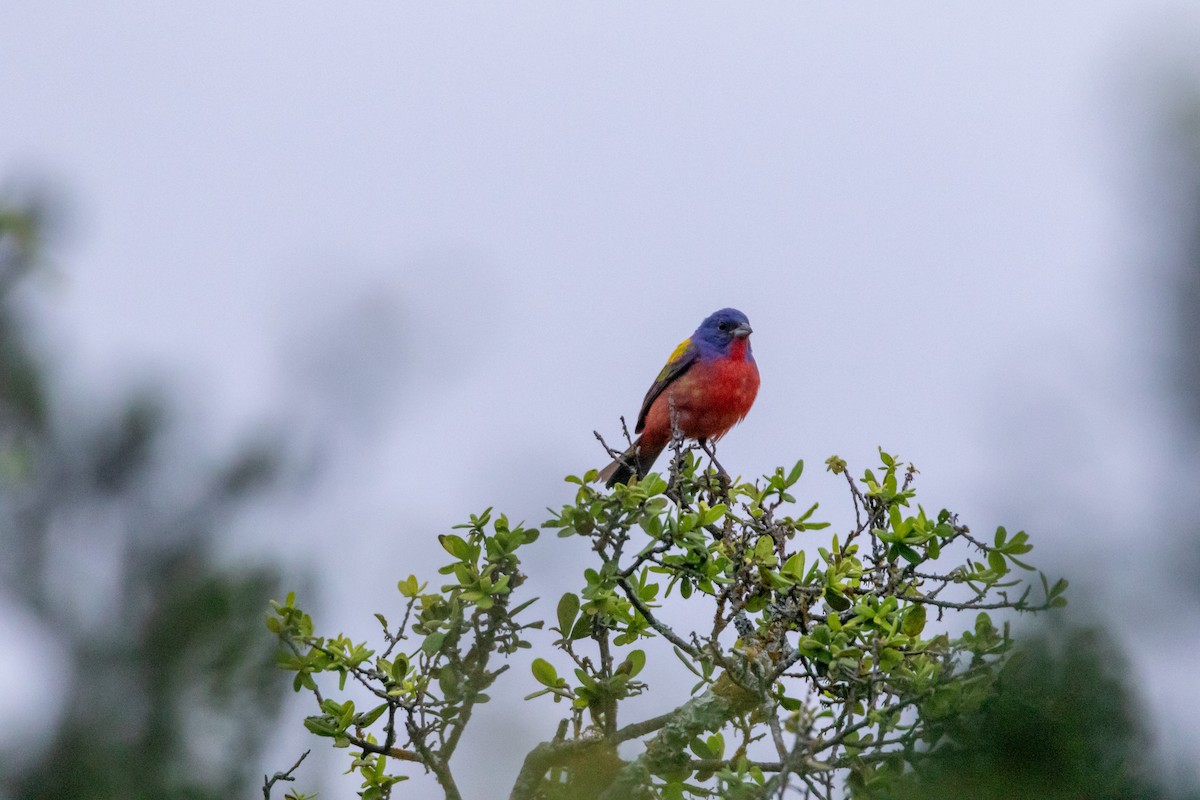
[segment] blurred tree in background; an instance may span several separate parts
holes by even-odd
[[[1167,268],[1168,348],[1167,366],[1182,407],[1182,424],[1193,437],[1200,431],[1200,85],[1190,84],[1179,93],[1185,97],[1174,101],[1164,139],[1156,149],[1165,162],[1159,168],[1154,185],[1157,203],[1164,204],[1169,213],[1164,214],[1167,234],[1178,243],[1170,252]]]
[[[1099,630],[1052,626],[1025,642],[1003,670],[994,694],[979,708],[956,716],[949,722],[946,741],[914,772],[905,775],[876,795],[887,800],[920,800],[958,797],[979,800],[1102,798],[1133,800],[1187,796],[1169,792],[1159,773],[1161,767],[1144,729],[1145,712],[1138,705],[1126,679],[1128,665],[1121,659],[1119,646]]]
[[[215,466],[172,442],[167,406],[153,393],[135,394],[110,413],[100,408],[69,408],[54,394],[48,368],[31,347],[19,294],[42,257],[49,205],[34,200],[0,201],[0,553],[0,571],[8,602],[21,605],[63,646],[71,679],[64,714],[49,746],[41,753],[10,754],[0,766],[0,797],[37,798],[229,798],[247,795],[258,778],[256,756],[266,743],[279,708],[283,683],[273,665],[273,645],[261,632],[261,607],[277,590],[279,575],[270,567],[231,568],[218,563],[213,554],[217,534],[237,512],[277,480],[279,461],[275,446],[253,443]]]
[[[1156,142],[1155,155],[1160,158],[1150,192],[1162,229],[1157,231],[1169,245],[1164,270],[1166,344],[1164,364],[1175,399],[1172,440],[1182,451],[1183,469],[1193,470],[1199,466],[1196,456],[1200,442],[1200,83],[1191,77],[1171,95],[1170,108],[1161,115],[1167,120],[1161,142]],[[1196,524],[1200,509],[1200,492],[1180,493],[1169,490],[1162,507],[1173,511],[1181,528],[1171,560],[1193,598],[1200,598],[1200,583],[1195,577],[1200,567],[1200,539]]]

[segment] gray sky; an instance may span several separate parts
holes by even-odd
[[[261,556],[298,537],[320,570],[329,625],[365,633],[400,576],[431,571],[440,558],[432,536],[489,504],[534,523],[569,494],[560,476],[602,464],[593,428],[614,437],[670,351],[710,311],[732,304],[749,314],[764,384],[751,416],[721,444],[722,463],[747,476],[802,457],[810,464],[805,488],[835,523],[846,513],[838,483],[818,468],[834,452],[863,468],[881,444],[918,464],[929,505],[952,505],[979,529],[1030,527],[1035,543],[1079,585],[1108,588],[1124,547],[1071,526],[1033,528],[1063,496],[1082,506],[1103,486],[1118,521],[1136,521],[1153,503],[1171,433],[1159,423],[1148,366],[1150,299],[1137,291],[1140,224],[1127,192],[1140,161],[1127,93],[1144,71],[1194,50],[1200,15],[1195,2],[1116,1],[884,4],[424,4],[403,9],[328,3],[206,3],[201,14],[178,4],[7,3],[0,32],[0,176],[48,176],[68,194],[75,224],[44,295],[50,340],[80,394],[113,394],[148,371],[168,375],[215,439],[230,441],[266,420],[282,420],[334,458],[323,491],[302,507],[263,515],[230,554]],[[1181,751],[1200,745],[1166,687],[1199,652],[1134,661],[1153,672],[1144,690]],[[569,588],[583,556],[555,542],[543,557],[563,570],[555,591]],[[413,488],[425,476],[446,476],[436,495]],[[0,714],[19,715],[22,698],[0,697]]]

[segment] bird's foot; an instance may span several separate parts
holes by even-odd
[[[722,494],[726,494],[731,485],[731,478],[716,457],[714,444],[702,439],[698,441],[701,449],[709,456],[711,463],[715,468],[717,472],[717,477],[722,489]]]

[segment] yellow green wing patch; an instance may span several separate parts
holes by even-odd
[[[663,381],[677,364],[687,353],[692,343],[690,338],[680,343],[672,353],[663,369],[656,378],[656,381]]]
[[[690,338],[681,343],[673,352],[667,363],[646,395],[638,417],[635,432],[640,433],[643,429],[647,413],[654,400],[659,396],[670,383],[687,371],[697,358],[697,352]]]

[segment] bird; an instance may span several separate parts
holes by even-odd
[[[691,336],[675,349],[645,396],[637,420],[635,433],[640,435],[629,448],[598,474],[609,488],[618,483],[627,484],[633,477],[644,478],[672,437],[672,405],[678,430],[683,437],[698,440],[702,446],[718,440],[747,415],[756,397],[760,379],[749,341],[752,330],[746,315],[735,308],[725,308],[708,315]]]

